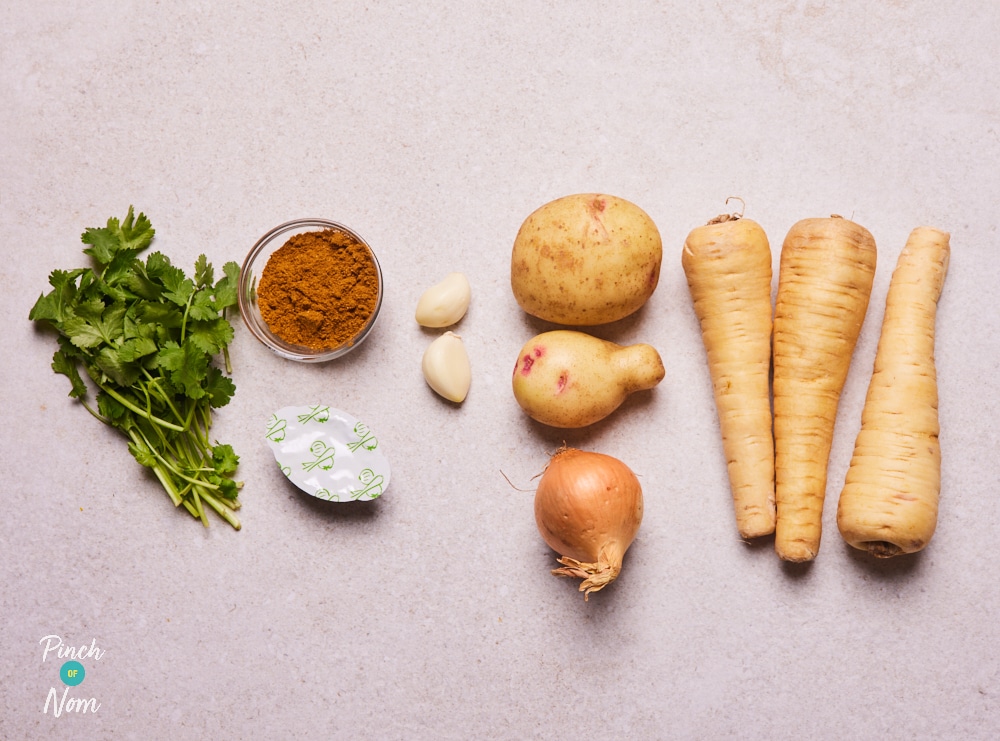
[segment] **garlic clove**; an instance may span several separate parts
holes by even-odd
[[[432,328],[440,328],[453,325],[463,318],[469,306],[471,298],[471,287],[468,280],[462,273],[451,272],[442,281],[426,290],[419,300],[415,314],[416,322],[422,326]]]
[[[448,331],[441,335],[430,344],[423,355],[422,368],[425,379],[430,387],[441,396],[450,401],[460,403],[466,398],[471,384],[471,370],[468,356],[460,336]]]

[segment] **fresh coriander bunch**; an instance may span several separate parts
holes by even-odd
[[[238,492],[243,484],[232,480],[239,460],[230,445],[211,443],[209,435],[213,409],[228,404],[236,385],[212,362],[221,354],[228,374],[231,370],[227,348],[234,335],[225,311],[237,303],[239,266],[234,262],[225,263],[222,276],[216,283],[213,268],[204,255],[198,256],[192,279],[160,252],[149,253],[144,262],[138,257],[152,242],[155,230],[142,212],[135,218],[131,205],[124,221],[109,217],[106,228],[88,228],[80,238],[88,247],[82,251],[93,259],[93,267],[53,271],[48,278],[53,290],[37,299],[28,319],[49,324],[60,333],[52,365],[53,370],[70,378],[70,396],[79,399],[94,417],[122,432],[136,461],[152,470],[176,506],[182,506],[207,526],[206,505],[237,529]],[[88,388],[80,372],[81,367],[97,387],[96,409],[87,402]]]

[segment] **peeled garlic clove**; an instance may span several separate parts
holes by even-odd
[[[418,302],[415,315],[416,321],[422,326],[432,328],[446,327],[455,324],[465,315],[471,301],[471,287],[466,277],[462,273],[454,272],[449,274],[439,283],[427,289]]]
[[[447,400],[460,403],[466,398],[471,382],[471,370],[468,356],[460,336],[448,331],[433,341],[425,351],[422,361],[422,370],[427,383],[434,391]]]

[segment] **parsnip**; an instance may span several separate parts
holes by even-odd
[[[782,246],[773,333],[774,376],[773,380],[776,496],[777,512],[775,547],[781,559],[798,562],[813,560],[819,550],[829,457],[838,404],[868,305],[876,263],[875,239],[864,227],[840,217],[801,220],[791,228]]]
[[[838,506],[838,528],[848,544],[882,558],[919,551],[928,544],[936,528],[940,487],[940,457],[937,385],[934,352],[936,312],[950,258],[949,234],[929,227],[919,227],[910,234],[891,279],[874,368],[862,416],[861,428]]]
[[[768,240],[762,228],[751,220],[726,216],[692,230],[685,241],[682,262],[706,349],[728,470],[738,532],[745,539],[773,533],[775,527],[774,455],[770,393],[772,310],[771,300],[772,258]]]

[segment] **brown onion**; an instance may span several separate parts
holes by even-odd
[[[558,561],[564,567],[553,570],[551,574],[584,579],[579,588],[588,599],[590,593],[600,590],[615,579],[620,572],[624,555],[634,539],[640,525],[643,513],[643,499],[641,487],[635,474],[620,460],[607,455],[563,447],[553,455],[540,480],[535,497],[535,516],[539,531],[546,543],[561,556]]]

